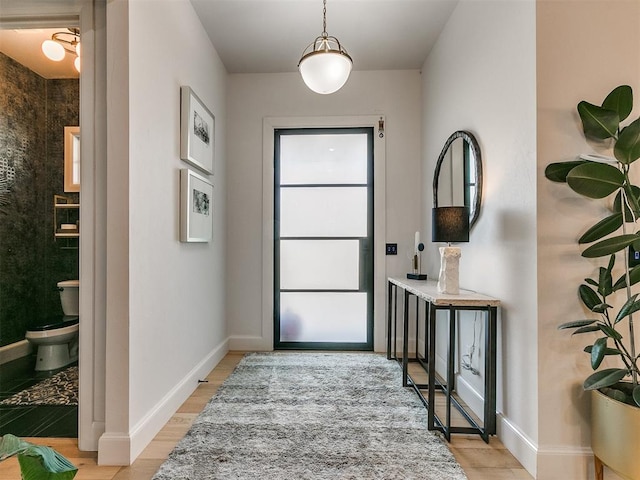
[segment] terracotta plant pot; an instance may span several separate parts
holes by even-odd
[[[628,480],[640,480],[640,456],[637,451],[640,444],[640,408],[617,401],[593,389],[591,411],[592,432],[591,443],[594,454],[596,480],[603,480],[603,464],[610,468],[622,477]]]

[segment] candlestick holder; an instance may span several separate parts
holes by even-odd
[[[424,249],[424,243],[418,243],[417,246],[416,251],[413,256],[412,266],[414,271],[411,273],[407,273],[407,278],[415,280],[427,280],[427,274],[421,274],[421,253]]]

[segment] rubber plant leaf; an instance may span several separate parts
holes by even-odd
[[[620,340],[622,339],[622,335],[612,327],[609,327],[611,326],[600,323],[598,325],[599,329],[609,337],[614,339],[616,340]]]
[[[614,147],[614,154],[617,160],[624,164],[630,164],[639,158],[640,158],[640,118],[630,124],[621,131]]]
[[[632,395],[633,399],[636,404],[636,405],[640,406],[640,386],[636,386],[633,390]]]
[[[640,215],[640,209],[639,198],[638,193],[634,190],[632,185],[626,183],[623,188],[626,194],[626,198],[629,205],[634,213],[634,216],[630,216],[626,217],[627,223],[634,222]],[[627,206],[627,210],[629,209]]]
[[[623,186],[625,180],[624,175],[617,167],[603,163],[589,162],[574,168],[567,174],[567,182],[571,189],[580,194],[587,197],[596,199],[605,198]]]
[[[607,268],[607,272],[610,277],[613,269],[613,268],[615,265],[616,256],[615,255],[611,255],[610,258]]]
[[[607,346],[608,337],[603,337],[596,340],[592,346],[591,357],[591,365],[593,370],[596,370],[600,365],[605,356],[605,350]]]
[[[596,325],[590,325],[588,326],[582,327],[575,330],[572,334],[573,335],[598,331],[600,331],[600,328]]]
[[[632,398],[628,395],[621,391],[615,388],[607,388],[609,387],[599,390],[608,397],[619,402],[631,405]]]
[[[552,163],[548,165],[545,169],[545,174],[546,178],[552,181],[557,182],[565,183],[568,173],[574,168],[585,163],[588,163],[588,161],[578,160],[576,161],[572,161]]]
[[[602,313],[606,312],[607,309],[612,308],[611,305],[608,304],[603,302],[593,307],[592,311],[595,313]]]
[[[633,185],[625,185],[624,189],[627,193],[628,200],[631,205],[637,208],[634,204],[632,199],[640,199],[640,187]],[[622,208],[621,206],[622,202],[622,190],[616,194],[613,205],[613,211],[617,213],[622,213]],[[634,219],[631,211],[625,202],[625,218],[627,223],[633,223]],[[640,215],[640,211],[636,210],[635,216],[637,217]],[[634,195],[630,195],[631,192]]]
[[[603,219],[589,229],[582,235],[578,241],[580,244],[591,243],[600,239],[616,231],[622,226],[623,221],[622,213],[615,213]]]
[[[622,352],[620,350],[613,348],[608,347],[606,348],[605,349],[605,355],[620,355]],[[589,355],[592,351],[593,345],[589,345],[584,348],[584,352],[589,353]]]
[[[584,284],[580,286],[578,292],[581,299],[585,305],[589,310],[593,311],[593,308],[601,303],[600,299],[596,292],[590,287]]]
[[[640,309],[640,301],[636,301],[638,294],[635,294],[631,297],[630,297],[620,310],[617,315],[614,323],[618,323],[627,316],[634,313]]]
[[[599,272],[599,278],[598,293],[603,297],[607,297],[612,293],[613,283],[611,272],[608,268],[600,267]]]
[[[598,287],[598,283],[594,280],[590,278],[585,278],[584,281],[589,284],[593,286]]]
[[[621,235],[602,240],[592,245],[582,252],[582,256],[586,258],[597,258],[615,253],[623,249],[639,240],[638,235],[632,234],[624,234],[626,235]]]
[[[625,377],[628,373],[626,369],[610,368],[595,372],[586,379],[583,384],[583,388],[586,390],[594,390],[614,385]]]
[[[620,121],[625,120],[631,112],[633,107],[633,99],[632,88],[627,85],[622,85],[615,88],[604,100],[602,106],[603,108],[617,112]]]
[[[614,137],[617,131],[620,121],[620,117],[616,111],[591,104],[585,101],[582,101],[578,104],[577,109],[583,125],[583,131],[587,137],[603,140]]]
[[[18,454],[18,459],[20,466],[23,480],[72,480],[75,476],[78,469],[63,456],[51,448],[46,446],[38,445],[31,445],[23,452]]]
[[[640,282],[640,265],[630,269],[629,273],[629,277],[631,285],[634,285]],[[614,285],[613,290],[616,291],[623,288],[626,288],[626,275],[622,275]]]
[[[566,329],[583,327],[594,323],[598,321],[597,320],[591,319],[586,319],[582,320],[579,320],[568,322],[562,324],[557,327],[559,330]]]

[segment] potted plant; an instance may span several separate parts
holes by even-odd
[[[640,261],[637,266],[634,261],[636,251],[640,252],[640,235],[635,228],[640,215],[640,188],[632,183],[631,167],[640,156],[640,118],[623,126],[633,107],[632,87],[624,85],[614,89],[599,106],[583,101],[577,106],[585,137],[595,141],[598,146],[612,152],[614,156],[585,155],[574,161],[552,163],[545,169],[545,176],[551,181],[566,182],[573,191],[591,199],[612,198],[609,213],[584,233],[578,240],[579,245],[590,245],[581,252],[585,258],[607,257],[606,265],[600,266],[592,278],[587,278],[578,288],[579,298],[590,313],[589,318],[564,323],[557,328],[573,330],[573,334],[595,333],[595,342],[592,335],[584,351],[589,354],[593,372],[584,382],[584,389],[592,391],[592,447],[595,456],[596,478],[602,478],[602,462],[627,479],[640,479],[640,457],[636,452],[640,439],[640,397],[638,356],[636,352],[633,314],[640,310],[640,294],[632,292],[632,286],[640,281]],[[610,367],[612,361],[603,362],[606,357],[618,359],[617,366]]]
[[[32,444],[10,434],[0,437],[0,461],[4,460],[12,456],[17,455],[21,471],[21,476],[23,480],[72,480],[75,476],[78,469],[63,456],[51,448],[46,446]]]

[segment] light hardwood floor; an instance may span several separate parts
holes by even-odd
[[[79,452],[76,439],[66,439],[42,438],[26,439],[35,443],[48,445],[56,449],[79,468],[76,480],[150,480],[153,475],[177,443],[186,433],[194,420],[217,389],[233,370],[244,354],[230,351],[225,357],[207,377],[208,383],[201,383],[194,393],[185,402],[133,464],[128,467],[106,467],[97,465],[97,455],[93,452]],[[449,445],[455,457],[462,466],[469,480],[532,480],[532,478],[502,444],[499,440],[492,438],[489,444],[485,444],[477,435],[458,435],[453,437]],[[20,480],[18,460],[14,457],[0,463],[0,480]]]

